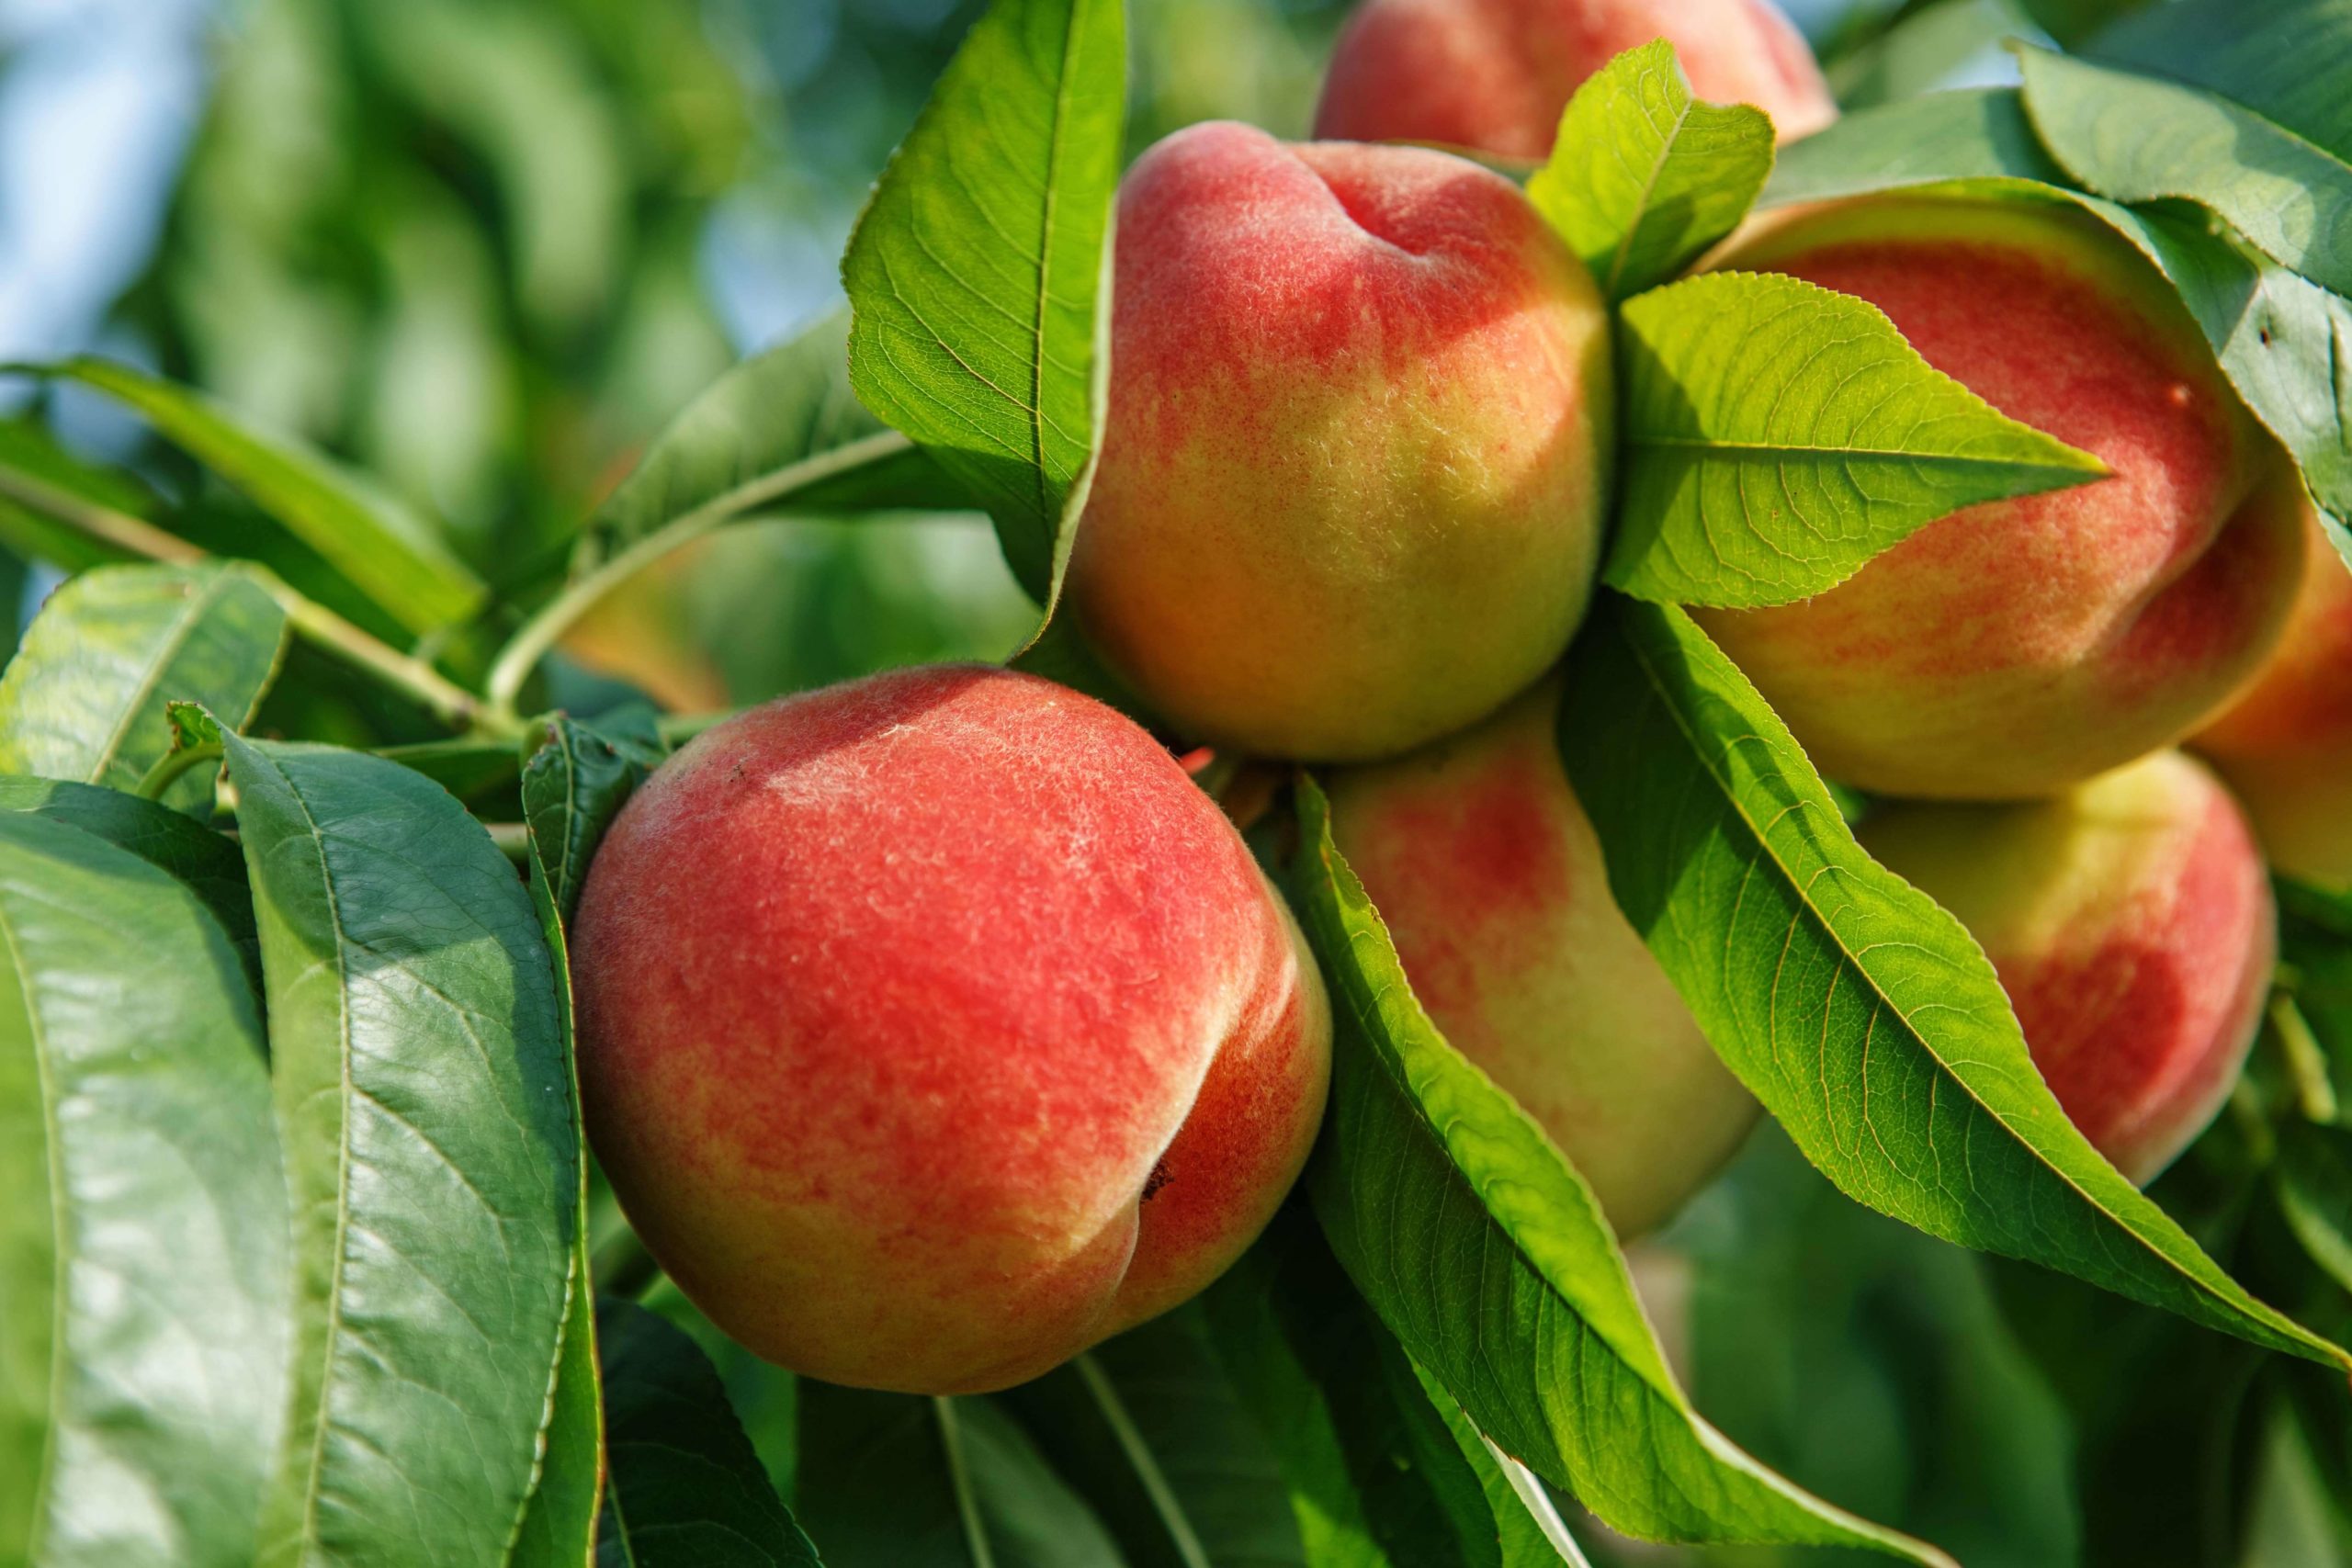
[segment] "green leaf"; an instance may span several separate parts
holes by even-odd
[[[1092,1513],[1043,1460],[1011,1416],[985,1398],[935,1398],[839,1388],[803,1379],[799,1385],[800,1427],[797,1506],[798,1517],[830,1568],[1126,1568],[1125,1560]]]
[[[1550,160],[1527,184],[1528,197],[1580,257],[1610,300],[1620,301],[1676,275],[1736,227],[1753,203],[1772,168],[1775,145],[1771,122],[1764,111],[1746,105],[1723,107],[1695,102],[1669,42],[1660,39],[1620,55],[1579,87],[1565,112]]]
[[[260,1502],[283,1412],[287,1217],[254,999],[225,935],[197,897],[139,856],[49,816],[17,809],[0,814],[0,1559],[56,1568],[242,1568],[254,1561]]]
[[[1120,168],[1127,68],[1123,0],[994,0],[964,40],[862,213],[843,260],[842,277],[855,312],[850,334],[850,379],[867,406],[915,441],[991,512],[1015,577],[1052,614],[1099,434],[1107,363],[1108,273],[1113,200]]]
[[[44,373],[76,380],[124,402],[330,562],[342,575],[400,624],[419,634],[462,621],[480,608],[487,592],[481,581],[448,550],[430,525],[318,452],[290,439],[259,432],[199,392],[107,360],[79,358],[44,368]]]
[[[2097,459],[2002,415],[1962,385],[1928,366],[1875,306],[1790,276],[1728,272],[1685,279],[1627,301],[1621,313],[1625,475],[1619,533],[1605,573],[1608,582],[1641,599],[1741,608],[1788,603],[1826,591],[1921,526],[1971,504],[2077,485],[2107,472]]]
[[[2076,201],[2140,249],[2172,283],[2213,348],[2221,367],[2250,410],[2292,455],[2313,498],[2335,519],[2352,518],[2352,303],[2264,256],[2195,207],[2158,203],[2136,209],[2085,196]],[[2339,551],[2352,551],[2340,522],[2332,531]]]
[[[45,428],[28,419],[0,419],[0,476],[19,476],[73,498],[130,515],[145,517],[155,502],[153,494],[142,485],[118,471],[84,461],[66,450]],[[44,561],[70,573],[132,558],[128,552],[0,493],[0,545],[25,559]]]
[[[2279,1130],[2278,1162],[2275,1171],[2279,1210],[2305,1253],[2342,1288],[2352,1292],[2352,1129],[2290,1122]]]
[[[729,1404],[724,1385],[709,1359],[684,1332],[634,1303],[608,1297],[597,1308],[611,1474],[596,1562],[613,1568],[818,1568],[819,1555],[776,1494]]]
[[[171,748],[164,706],[173,700],[199,701],[241,726],[254,714],[275,675],[285,647],[287,619],[264,573],[225,561],[185,567],[133,566],[101,568],[66,582],[42,609],[0,681],[0,771],[75,780],[130,791]],[[177,781],[164,798],[176,807],[201,808],[211,800],[210,780],[193,774]]]
[[[292,1415],[266,1518],[263,1564],[497,1561],[519,1528],[556,1377],[580,1176],[553,965],[528,895],[486,832],[436,785],[392,761],[327,748],[247,741],[226,737],[266,978],[278,1122],[294,1206],[296,1305]]]
[[[1943,1239],[2040,1264],[2271,1348],[2347,1368],[2352,1356],[2249,1296],[2163,1211],[2101,1159],[2069,1122],[2033,1066],[2006,996],[1981,950],[1951,917],[1860,850],[1804,753],[1744,677],[1683,612],[1610,598],[1599,606],[1572,656],[1558,733],[1573,785],[1596,823],[1617,901],[1651,947],[1719,1053],[1825,1174],[1852,1198]]]
[[[1413,997],[1392,943],[1359,882],[1332,842],[1323,793],[1306,779],[1298,791],[1303,850],[1291,875],[1294,903],[1331,988],[1335,1018],[1334,1084],[1324,1132],[1306,1177],[1317,1214],[1342,1266],[1405,1350],[1443,1385],[1486,1434],[1544,1481],[1568,1490],[1611,1528],[1646,1540],[1839,1545],[1881,1551],[1918,1562],[1947,1563],[1933,1549],[1842,1512],[1759,1466],[1702,1420],[1681,1394],[1652,1335],[1612,1235],[1589,1189],[1532,1120],[1477,1067],[1447,1044]]]
[[[31,813],[61,821],[126,850],[175,878],[199,898],[220,926],[246,968],[248,979],[257,991],[261,979],[254,919],[241,852],[232,840],[164,806],[106,787],[11,774],[0,776],[0,811]]]
[[[609,556],[667,526],[703,532],[722,522],[784,512],[814,514],[879,509],[953,510],[972,504],[933,461],[868,412],[852,392],[848,375],[849,314],[844,308],[820,318],[786,340],[729,369],[675,416],[590,522],[587,536],[599,555]]]
[[[2352,98],[2343,88],[2352,74],[2352,2],[2336,0],[2177,0],[2152,8],[2101,33],[2087,52],[2095,59],[2189,83],[2245,106],[2342,160],[2352,160]]]
[[[1767,208],[1962,181],[2009,180],[2063,188],[2066,178],[2037,140],[2016,88],[1938,92],[1848,114],[1827,128],[1784,149],[1759,201]]]
[[[2315,500],[2337,518],[2352,517],[2352,304],[2278,265],[2189,204],[2158,203],[2136,210],[2074,190],[2036,143],[2016,90],[1939,94],[1851,117],[1788,150],[1764,199],[1768,205],[1802,203],[1899,188],[2015,199],[2064,199],[2098,217],[2140,250],[2175,286],[2241,398],[2294,457]]]
[[[1307,1568],[1281,1469],[1211,1348],[1199,1309],[1187,1306],[1110,1340],[1046,1376],[997,1396],[1055,1469],[1094,1509],[1133,1568]]]
[[[560,714],[548,722],[547,738],[523,767],[521,792],[532,844],[529,883],[533,906],[550,955],[566,1067],[566,1089],[575,1146],[582,1146],[566,927],[586,862],[609,821],[659,755],[659,740],[650,731],[629,743],[631,758],[642,751],[644,762],[624,761],[622,748]],[[565,1287],[565,1314],[544,1459],[535,1481],[514,1556],[518,1564],[579,1563],[596,1541],[606,1433],[591,1259],[587,1161],[578,1166]],[[613,1537],[627,1544],[628,1530]]]
[[[1352,1287],[1303,1207],[1290,1206],[1207,1296],[1208,1318],[1234,1382],[1283,1457],[1309,1563],[1426,1568],[1475,1564],[1494,1568],[1555,1568],[1565,1558],[1529,1526],[1527,1505],[1503,1479],[1499,1463],[1452,1398],[1417,1369]]]
[[[2209,92],[2019,45],[2025,103],[2033,124],[2052,155],[2083,187],[2124,204],[2178,198],[2207,206],[2278,262],[2339,295],[2352,291],[2352,164],[2244,106]]]
[[[613,818],[635,789],[662,760],[664,750],[649,720],[635,729],[613,728],[608,735],[561,714],[546,721],[544,740],[525,763],[522,784],[523,804],[538,865],[545,871],[555,908],[566,922],[572,915],[593,854]]]

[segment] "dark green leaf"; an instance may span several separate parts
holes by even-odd
[[[1303,1207],[1287,1207],[1251,1250],[1208,1294],[1207,1306],[1217,1350],[1282,1458],[1310,1563],[1390,1564],[1404,1568],[1476,1564],[1484,1568],[1554,1568],[1564,1560],[1529,1524],[1527,1503],[1512,1492],[1497,1460],[1450,1395],[1420,1373],[1351,1286]]]
[[[612,728],[606,733],[558,714],[545,725],[545,743],[536,748],[525,766],[522,784],[523,805],[539,862],[546,871],[556,909],[567,922],[575,908],[592,855],[613,818],[637,786],[661,762],[664,750],[650,721],[632,729]]]
[[[1660,39],[1620,55],[1580,86],[1566,111],[1550,160],[1527,184],[1528,197],[1582,259],[1607,298],[1621,301],[1676,275],[1736,226],[1756,198],[1773,165],[1773,134],[1770,118],[1757,107],[1695,103],[1671,45]]]
[[[2340,294],[2352,292],[2352,164],[2239,103],[2210,92],[2020,46],[2026,107],[2044,144],[2074,178],[2094,194],[2126,203],[2183,198],[2211,209],[2266,254],[2313,282]]]
[[[260,1503],[283,1417],[287,1217],[254,998],[225,935],[196,896],[137,855],[37,811],[0,811],[0,1560],[61,1568],[243,1568],[254,1560]]]
[[[2275,1349],[2352,1368],[2352,1356],[2249,1296],[2165,1213],[2096,1154],[2067,1120],[2033,1066],[2007,1000],[1982,952],[1957,921],[1861,851],[1801,750],[1737,670],[1683,612],[1610,598],[1600,604],[1572,656],[1559,732],[1571,781],[1598,829],[1617,901],[1651,947],[1720,1054],[1821,1170],[1851,1197],[1946,1240],[2039,1263]]]
[[[250,717],[274,677],[285,646],[286,616],[260,571],[233,562],[186,567],[127,566],[94,570],[62,586],[37,617],[0,682],[0,771],[87,782],[130,791],[172,747],[164,707],[173,700],[198,701],[239,727]],[[210,779],[192,773],[175,783],[164,799],[175,807],[199,807],[211,800]]]
[[[865,411],[852,392],[848,374],[849,314],[845,309],[821,317],[790,338],[729,369],[674,418],[591,521],[588,533],[599,554],[606,557],[670,525],[688,527],[784,511],[820,514],[882,508],[955,509],[971,504],[930,459]]]
[[[596,1561],[612,1568],[815,1568],[820,1559],[779,1498],[728,1401],[726,1391],[710,1361],[684,1332],[636,1304],[607,1297],[596,1308],[596,1327],[602,1353],[606,1440],[611,1473]]]
[[[1928,366],[1875,306],[1792,277],[1726,271],[1676,282],[1625,302],[1620,320],[1625,478],[1618,536],[1605,574],[1611,585],[1655,602],[1747,607],[1790,603],[1832,588],[1919,527],[1971,504],[2077,485],[2107,473],[2098,460],[2004,416],[1962,385]]]
[[[2149,8],[2100,34],[2087,52],[2096,59],[2196,85],[2250,108],[2345,161],[2352,159],[2352,97],[2344,88],[2352,76],[2352,4],[2345,0],[2180,0]]]
[[[1612,1235],[1589,1190],[1531,1119],[1443,1039],[1414,998],[1385,929],[1330,839],[1326,801],[1310,780],[1300,787],[1302,852],[1292,874],[1293,900],[1331,987],[1336,1029],[1331,1106],[1306,1180],[1332,1249],[1389,1331],[1500,1447],[1622,1531],[1649,1540],[1834,1544],[1877,1550],[1921,1562],[1946,1562],[1937,1551],[1816,1500],[1756,1463],[1701,1419],[1685,1400],[1654,1339]]]
[[[2276,1182],[2280,1213],[2311,1259],[2346,1291],[2352,1291],[2352,1130],[2294,1121],[2280,1127]]]
[[[161,805],[101,786],[17,775],[0,775],[0,811],[29,812],[64,822],[128,851],[173,876],[198,897],[220,925],[243,962],[256,990],[261,980],[253,908],[240,850],[232,840]]]
[[[1281,1469],[1206,1340],[1199,1310],[1185,1307],[1109,1341],[1047,1376],[996,1397],[1019,1421],[1044,1456],[1094,1509],[1135,1568],[1306,1568]]]
[[[1120,167],[1126,74],[1124,0],[995,0],[967,36],[862,214],[843,261],[842,277],[855,312],[850,334],[850,379],[867,406],[914,440],[991,513],[1016,578],[1050,613],[1058,592],[1098,433],[1107,365],[1107,278],[1113,200]]]
[[[1048,1467],[1012,1418],[985,1398],[936,1398],[844,1389],[802,1380],[796,1509],[829,1568],[1125,1568],[1125,1559],[1091,1512]]]
[[[517,1530],[551,1403],[580,1178],[553,965],[528,894],[486,833],[438,786],[392,761],[332,749],[254,742],[226,739],[267,981],[277,1116],[294,1205],[296,1307],[292,1416],[271,1502],[263,1562],[495,1562]]]
[[[447,548],[432,527],[364,480],[300,443],[255,430],[200,393],[117,363],[81,357],[50,368],[49,373],[76,380],[126,403],[334,566],[348,581],[401,624],[420,634],[465,619],[480,607],[486,592],[482,584]]]

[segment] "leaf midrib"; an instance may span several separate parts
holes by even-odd
[[[2050,1164],[2024,1136],[1961,1079],[1882,987],[1876,976],[1847,947],[1769,840],[1688,724],[1639,639],[1620,627],[1618,634],[1633,654],[1658,705],[1683,737],[1687,747],[1748,834],[1759,855],[1772,865],[1808,918],[1829,941],[1840,957],[1840,968],[1854,971],[1886,1013],[1894,1018],[1920,1052],[1934,1066],[1940,1081],[1948,1081],[2030,1156],[2032,1160],[2172,1272],[2233,1315],[2249,1318],[2291,1342],[2329,1352],[2328,1365],[2347,1365],[2339,1351],[2288,1319],[2275,1324],[2260,1315],[2273,1311],[2256,1300],[2257,1313],[2246,1313],[2196,1273],[2185,1269],[2140,1231],[2101,1205],[2067,1173]]]

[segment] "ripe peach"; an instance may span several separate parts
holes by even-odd
[[[734,1337],[779,1364],[833,1382],[929,1393],[982,1391],[1018,1382],[1200,1291],[1257,1235],[1299,1170],[1319,1122],[1329,1069],[1329,1004],[1294,923],[1227,819],[1144,731],[1108,707],[1037,678],[981,667],[937,667],[893,672],[765,705],[707,732],[648,780],[616,821],[582,890],[573,949],[583,1108],[592,1142],[639,1234],[687,1295]]]
[[[1588,603],[1602,522],[1611,412],[1606,316],[1590,277],[1510,182],[1461,159],[1420,149],[1283,143],[1249,127],[1212,122],[1176,132],[1136,162],[1120,195],[1109,412],[1102,452],[1071,561],[1069,597],[1098,650],[1159,709],[1197,739],[1264,754],[1334,761],[1392,754],[1485,716],[1536,679],[1566,646]]]
[[[1595,1190],[1619,1234],[1631,1236],[1661,1224],[1730,1156],[1752,1124],[1758,1106],[1713,1051],[1665,974],[1613,902],[1596,834],[1566,780],[1553,733],[1559,692],[1549,681],[1480,727],[1387,763],[1335,772],[1328,780],[1335,839],[1387,924],[1415,992],[1442,1031],[1541,1122]]]
[[[2072,209],[2007,200],[1879,197],[1811,209],[1766,225],[1715,265],[1791,274],[1878,305],[1926,359],[2008,415],[2101,457],[2112,474],[2077,488],[1968,508],[1928,525],[1840,584],[1805,602],[1763,609],[1702,612],[1699,618],[1769,699],[1825,773],[1872,791],[1903,795],[1989,799],[2043,795],[2186,737],[2250,675],[2279,635],[2302,571],[2301,488],[2290,462],[2238,403],[2190,317],[2153,267],[2107,228]]]
[[[1617,55],[1662,37],[1672,44],[1696,96],[1707,101],[1748,103],[1766,110],[1783,141],[1821,130],[1838,117],[1837,107],[1805,39],[1770,0],[1366,0],[1340,34],[1316,114],[1315,135],[1331,140],[1436,141],[1521,160],[1548,157],[1565,107],[1578,86]]]
[[[2352,577],[2312,518],[2307,529],[2310,566],[2285,635],[2275,655],[2245,691],[2190,743],[2211,760],[2244,802],[2272,865],[2284,872],[2336,890],[2352,890]]]
[[[2249,829],[2234,802],[2203,766],[2168,750],[2096,778],[2048,801],[2002,805],[1906,804],[1865,820],[1860,837],[1878,860],[1941,902],[1981,942],[2008,993],[2034,1061],[2079,1131],[2129,1178],[2144,1185],[2207,1126],[2229,1095],[2259,1025],[2275,957],[2275,914],[2267,879]]]

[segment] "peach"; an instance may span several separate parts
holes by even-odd
[[[2278,637],[2302,573],[2301,491],[2290,461],[2236,400],[2195,324],[2160,276],[2111,231],[2074,209],[2013,200],[1874,197],[1805,210],[1763,225],[1715,265],[1792,275],[1879,306],[1926,359],[2010,416],[2102,458],[2111,474],[2074,489],[1967,508],[1929,524],[1834,588],[1799,604],[1698,616],[1770,701],[1825,773],[1867,789],[1899,795],[1994,800],[2048,794],[2186,737],[2249,677]]]
[[[2352,890],[2352,575],[2322,532],[2314,515],[2307,527],[2309,570],[2278,649],[2247,689],[2190,743],[2222,773],[2244,803],[2271,863],[2278,870],[2335,890]]]
[[[833,1382],[928,1393],[982,1391],[1018,1382],[1193,1294],[1225,1269],[1267,1222],[1301,1167],[1319,1123],[1329,1066],[1329,1003],[1293,921],[1226,818],[1147,733],[1110,708],[1040,679],[984,667],[933,667],[880,675],[753,708],[699,737],[649,779],[616,818],[583,887],[573,946],[582,1107],[594,1148],[652,1255],[714,1322],[763,1358]]]
[[[2258,1028],[2275,959],[2275,915],[2269,886],[2249,828],[2234,802],[2207,769],[2177,751],[2162,751],[2047,800],[2027,804],[1905,804],[1865,820],[1860,838],[1879,861],[1942,903],[1981,942],[2007,991],[2034,1061],[2077,1129],[2127,1177],[2144,1185],[2193,1140],[2226,1101]]]
[[[1549,156],[1563,111],[1578,86],[1619,54],[1662,37],[1672,44],[1695,95],[1704,101],[1749,103],[1767,111],[1783,142],[1821,130],[1837,118],[1838,108],[1806,40],[1770,0],[1369,0],[1353,16],[1336,45],[1317,108],[1314,134],[1322,138],[1448,143],[1511,159],[1540,160]]]
[[[1558,687],[1548,681],[1478,728],[1390,762],[1334,772],[1328,780],[1335,840],[1386,922],[1417,996],[1442,1032],[1542,1124],[1592,1187],[1620,1235],[1632,1236],[1665,1222],[1736,1149],[1757,1114],[1757,1104],[1713,1053],[1664,972],[1614,904],[1596,833],[1566,780],[1554,735]]]
[[[1283,143],[1241,125],[1211,122],[1170,135],[1136,163],[1119,197],[1109,410],[1103,448],[1074,548],[1068,592],[1091,641],[1140,694],[1193,738],[1247,751],[1321,761],[1390,755],[1482,717],[1533,682],[1564,649],[1589,601],[1603,514],[1612,416],[1606,313],[1585,270],[1509,181],[1456,157],[1418,149]]]

